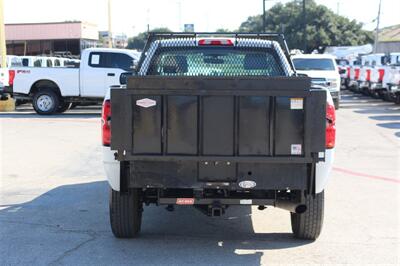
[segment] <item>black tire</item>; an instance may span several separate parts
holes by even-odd
[[[115,237],[120,238],[131,238],[136,237],[139,233],[141,228],[142,214],[143,209],[141,199],[141,194],[139,189],[132,189],[125,193],[121,193],[110,188],[110,194],[109,205],[111,229]]]
[[[338,110],[340,105],[339,103],[339,99],[335,99],[333,100],[334,104],[335,110]]]
[[[372,98],[376,99],[380,99],[381,98],[379,92],[375,90],[373,91],[371,91],[370,94]]]
[[[62,113],[68,110],[69,108],[70,110],[71,103],[69,102],[61,102],[58,108],[57,109],[57,113]]]
[[[306,197],[305,203],[307,206],[307,211],[301,214],[291,213],[291,224],[293,233],[296,238],[308,240],[316,240],[320,234],[323,226],[324,208],[324,191],[315,195],[315,197],[311,196],[311,195]]]
[[[394,97],[394,103],[396,104],[400,104],[400,93],[396,93]]]
[[[34,110],[40,115],[50,115],[56,113],[58,108],[60,104],[60,100],[58,95],[54,90],[45,88],[47,89],[42,89],[35,93],[33,97],[33,101],[32,102]]]

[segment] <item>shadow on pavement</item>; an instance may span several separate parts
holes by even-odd
[[[390,115],[384,116],[386,115],[382,115],[378,116],[370,116],[369,118],[374,120],[381,121],[400,121],[400,115]]]
[[[342,101],[341,108],[346,109],[355,109],[354,112],[360,114],[371,115],[367,118],[373,120],[382,122],[375,125],[383,128],[392,129],[400,129],[400,106],[390,102],[386,102],[382,100],[376,99],[360,94],[355,94],[351,92],[347,92],[342,96]],[[394,136],[399,137],[398,131]]]
[[[391,123],[378,123],[377,126],[378,126],[390,129],[400,129],[400,122],[396,123],[395,122]]]
[[[102,265],[133,263],[137,265],[151,264],[168,265],[196,264],[207,265],[225,264],[230,265],[259,265],[263,253],[257,250],[287,249],[311,243],[294,239],[290,233],[254,233],[252,225],[250,207],[230,207],[223,218],[211,218],[190,207],[179,207],[172,213],[165,211],[163,207],[145,207],[140,238],[126,240],[114,238],[109,228],[108,211],[108,186],[106,182],[91,183],[61,186],[51,190],[29,202],[10,206],[0,210],[0,264],[61,264]]]
[[[22,118],[27,119],[25,118],[38,119],[43,119],[45,120],[50,119],[54,119],[75,118],[83,118],[81,119],[90,118],[99,118],[101,117],[101,113],[86,113],[82,112],[76,113],[71,113],[69,112],[60,114],[52,115],[39,115],[34,112],[30,113],[24,113],[20,112],[22,113],[0,113],[0,119],[3,118]]]

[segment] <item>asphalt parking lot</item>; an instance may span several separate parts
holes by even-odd
[[[0,156],[0,265],[119,265],[123,264],[146,265],[223,265],[296,264],[387,264],[400,265],[400,241],[400,106],[345,91],[341,108],[337,113],[337,143],[335,167],[327,190],[324,227],[320,238],[314,242],[296,240],[291,236],[289,213],[278,209],[269,208],[263,211],[248,207],[230,208],[223,218],[210,218],[189,207],[181,207],[171,214],[160,207],[145,207],[141,236],[137,239],[127,240],[115,239],[110,230],[108,218],[108,188],[103,171],[101,159],[99,107],[78,108],[57,116],[43,117],[37,116],[29,106],[23,106],[20,111],[0,114],[1,151]]]

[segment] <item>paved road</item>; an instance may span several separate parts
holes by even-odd
[[[400,106],[360,96],[345,95],[342,107],[338,112],[337,156],[331,181],[326,192],[326,212],[323,232],[316,242],[294,240],[290,233],[289,213],[278,209],[268,209],[262,212],[250,207],[229,208],[226,217],[215,219],[209,218],[188,207],[180,207],[172,214],[162,208],[150,207],[145,209],[141,238],[133,240],[119,240],[114,238],[110,231],[108,219],[108,190],[101,164],[99,108],[79,109],[52,117],[38,117],[29,108],[18,112],[0,114],[1,151],[0,208],[0,265],[34,264],[97,265],[125,264],[146,265],[186,265],[190,264],[207,265],[310,264],[400,264],[399,192],[400,182]]]

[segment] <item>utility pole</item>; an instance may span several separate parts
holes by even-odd
[[[183,31],[182,28],[182,5],[181,1],[178,1],[178,25],[179,23],[178,31],[182,32]]]
[[[262,32],[265,32],[266,30],[266,16],[265,5],[265,1],[267,0],[262,0],[263,2],[263,28]]]
[[[4,15],[4,7],[3,0],[0,0],[0,60],[1,58],[0,63],[1,67],[5,68],[6,66],[6,45],[5,34]]]
[[[379,2],[378,14],[377,19],[377,23],[375,35],[374,46],[374,53],[378,52],[377,51],[377,49],[379,38],[379,26],[380,22],[381,6],[381,0]]]
[[[306,5],[305,0],[303,0],[302,4],[303,6],[303,49],[305,53],[307,50],[307,35],[306,28],[307,24],[306,19]]]
[[[111,22],[112,24],[111,13],[111,0],[108,0],[108,47],[111,48],[113,47],[112,38],[112,26]]]

